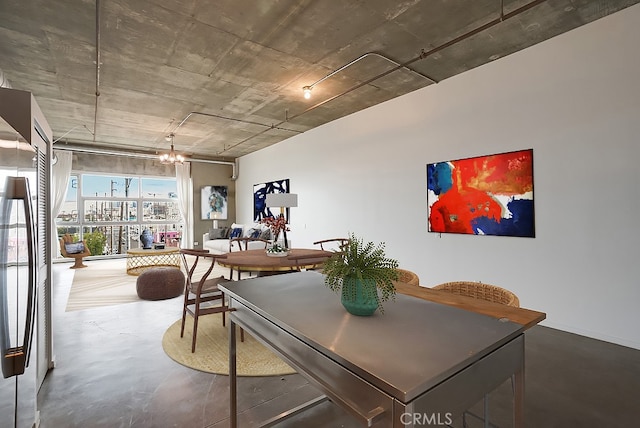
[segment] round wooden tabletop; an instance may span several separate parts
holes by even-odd
[[[309,269],[322,264],[334,252],[317,249],[311,249],[295,248],[289,250],[288,255],[283,257],[273,257],[267,255],[266,250],[262,249],[230,252],[225,254],[227,257],[217,259],[219,265],[242,271],[249,271],[253,272],[266,271],[288,271],[298,269]]]

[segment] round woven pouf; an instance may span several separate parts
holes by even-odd
[[[147,300],[160,300],[172,298],[179,296],[183,292],[185,283],[185,277],[182,271],[179,269],[168,267],[154,267],[146,270],[139,275],[136,282],[136,288],[139,298]]]

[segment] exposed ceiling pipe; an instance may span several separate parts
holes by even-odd
[[[476,28],[453,39],[427,51],[423,50],[418,56],[406,62],[400,64],[386,71],[325,100],[318,103],[293,116],[287,117],[285,121],[278,122],[275,126],[279,126],[286,122],[299,117],[325,104],[373,82],[399,69],[406,68],[413,63],[424,59],[444,49],[452,46],[462,41],[494,26],[506,20],[517,16],[534,7],[547,1],[548,0],[534,0],[504,15],[504,4],[501,2],[500,16],[479,27]],[[267,132],[269,130],[264,130],[222,150],[219,154],[229,150],[255,138]]]
[[[404,68],[410,72],[419,76],[434,83],[438,83],[437,81],[428,76],[418,72],[397,62],[390,58],[386,56],[376,52],[368,52],[335,70],[325,76],[317,81],[311,84],[304,87],[310,90],[325,80],[353,65],[363,59],[369,56],[376,56],[403,68]]]
[[[93,132],[83,125],[93,136],[93,141],[96,142],[97,125],[98,117],[98,101],[100,93],[101,46],[100,8],[100,0],[96,0],[96,20],[95,24],[96,28],[96,60],[96,75],[95,96],[94,119],[94,128]],[[76,152],[80,152],[116,156],[122,156],[157,160],[157,155],[150,154],[122,152],[100,149],[89,149],[85,148],[68,146],[62,147],[55,147],[56,150],[67,150]],[[237,161],[219,161],[193,158],[189,158],[188,161],[195,162],[228,165],[232,166],[232,175],[231,179],[235,181],[237,178],[237,170],[238,166]],[[192,112],[182,121],[178,127],[182,125],[188,118],[192,114],[203,114],[205,113]],[[276,128],[300,133],[301,131],[290,130],[285,128]],[[61,139],[71,131],[66,132],[68,133],[57,139],[54,143]],[[219,117],[224,119],[233,120],[232,118]],[[263,124],[253,123],[259,125]]]
[[[96,30],[96,72],[95,95],[94,117],[93,140],[96,143],[97,124],[98,118],[98,101],[100,94],[100,77],[101,55],[100,40],[101,36],[100,27],[100,0],[96,0],[96,24],[95,22]]]
[[[159,160],[158,156],[154,154],[144,153],[126,152],[114,150],[91,148],[67,145],[63,146],[56,145],[53,150],[61,150],[84,153],[103,155],[127,157],[134,158]],[[231,179],[235,181],[237,178],[237,170],[238,166],[236,161],[224,161],[190,158],[185,161],[192,162],[226,165],[232,166],[232,175]]]
[[[76,129],[82,127],[86,129],[87,131],[93,135],[94,135],[92,131],[85,125],[84,124],[82,125],[78,125],[72,128],[61,136],[54,140],[53,142],[54,144]]]
[[[277,125],[270,125],[257,122],[234,118],[224,116],[210,113],[199,112],[197,111],[192,111],[175,127],[172,133],[175,134],[178,129],[193,115],[201,115],[220,119],[238,122],[248,124],[260,126],[270,129],[275,129],[282,130],[290,132],[298,133],[302,133],[304,131],[300,131],[281,127],[278,126],[284,122]]]

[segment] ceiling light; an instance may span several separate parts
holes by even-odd
[[[304,97],[305,99],[309,99],[311,97],[311,93],[312,87],[310,86],[304,86],[303,89]]]
[[[160,159],[161,163],[166,164],[182,164],[186,158],[180,155],[175,153],[173,140],[175,135],[173,133],[164,138],[171,143],[171,147],[170,152],[160,155]]]

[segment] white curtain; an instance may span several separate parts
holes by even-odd
[[[72,151],[54,150],[54,159],[57,158],[57,162],[52,166],[52,195],[51,202],[52,206],[51,219],[51,230],[52,230],[50,247],[52,258],[57,258],[60,254],[57,229],[55,224],[56,218],[62,207],[67,194],[69,178],[70,178],[72,166]]]
[[[177,195],[178,197],[180,211],[183,217],[185,224],[180,243],[181,248],[193,248],[194,237],[193,230],[194,223],[193,206],[193,191],[190,170],[191,162],[186,162],[182,164],[176,164]]]

